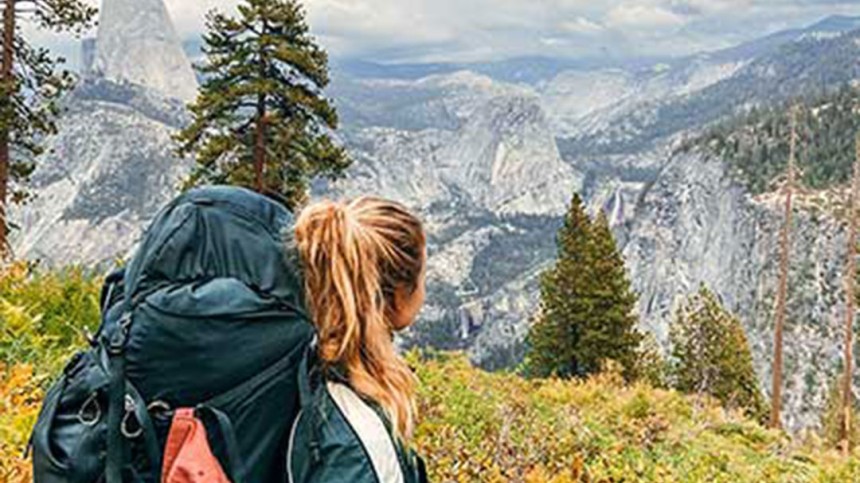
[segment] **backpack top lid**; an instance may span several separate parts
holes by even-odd
[[[257,291],[295,308],[302,308],[302,286],[298,258],[291,243],[294,217],[284,206],[264,196],[243,188],[224,186],[209,186],[191,190],[178,197],[161,211],[147,230],[136,253],[128,265],[125,276],[125,285],[132,298],[165,284],[192,284],[220,278],[235,278]]]

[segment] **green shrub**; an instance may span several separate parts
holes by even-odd
[[[54,272],[35,270],[24,263],[17,263],[5,269],[0,276],[0,361],[8,367],[21,363],[33,365],[37,373],[56,372],[75,348],[82,347],[86,340],[86,333],[95,331],[99,322],[99,292],[102,281],[85,270],[78,268],[70,268]]]

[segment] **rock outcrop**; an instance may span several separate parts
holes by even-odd
[[[182,50],[162,0],[106,0],[101,11],[98,40],[85,40],[84,49],[93,60],[93,67],[86,70],[80,84],[64,104],[66,110],[59,122],[59,133],[47,141],[48,152],[39,159],[31,184],[34,199],[22,208],[16,209],[10,214],[21,228],[12,238],[14,254],[51,265],[72,263],[90,265],[109,262],[130,252],[148,222],[164,204],[176,195],[181,178],[188,172],[190,162],[175,157],[172,134],[188,121],[184,102],[193,97],[197,86],[190,64]]]
[[[673,156],[657,181],[648,187],[633,219],[624,253],[636,291],[640,294],[639,310],[646,327],[665,344],[675,309],[683,298],[704,283],[718,294],[727,308],[739,316],[746,329],[756,368],[764,389],[769,389],[773,348],[773,316],[778,275],[779,246],[778,239],[783,218],[781,197],[775,195],[753,198],[728,174],[723,161],[698,151]],[[846,245],[843,222],[815,204],[804,204],[802,198],[797,200],[791,252],[790,292],[785,337],[785,375],[784,424],[793,430],[817,425],[829,388],[837,376],[841,358],[844,317],[842,270]]]
[[[133,83],[158,92],[167,97],[189,102],[196,98],[197,88],[196,78],[165,6],[162,0],[104,0],[101,6],[97,39],[92,69],[106,79],[118,83]]]

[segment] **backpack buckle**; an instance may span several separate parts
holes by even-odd
[[[156,400],[147,405],[147,412],[151,414],[155,418],[159,419],[168,420],[172,419],[174,412],[170,405],[166,402],[162,400]]]
[[[90,329],[85,327],[84,330],[84,335],[87,342],[89,343],[90,347],[96,347],[98,343],[98,341],[97,337]]]
[[[94,391],[80,408],[77,414],[77,418],[80,423],[85,426],[90,427],[94,426],[101,419],[102,411],[97,399],[98,394]]]
[[[125,396],[125,413],[122,420],[120,428],[122,435],[129,439],[135,439],[141,436],[143,432],[142,425],[137,421],[136,410],[136,405],[132,397],[128,393]],[[130,423],[133,416],[137,426],[130,430]]]
[[[111,336],[108,349],[111,355],[118,355],[122,353],[126,344],[130,330],[130,328],[132,321],[132,313],[128,311],[123,313],[119,321],[118,330]]]

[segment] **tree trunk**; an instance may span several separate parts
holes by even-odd
[[[257,104],[257,121],[255,137],[254,160],[255,188],[258,193],[263,193],[265,188],[264,183],[264,170],[266,159],[266,148],[265,144],[266,126],[266,122],[265,95],[259,94]]]
[[[0,108],[4,115],[11,115],[11,100],[14,78],[13,74],[15,25],[15,6],[16,0],[3,0],[4,4],[3,17],[3,37],[2,70],[0,74],[0,81],[6,90],[6,97],[0,101]],[[7,210],[10,164],[10,132],[8,128],[0,129],[0,259],[8,258],[9,252]],[[7,126],[11,119],[4,119]]]
[[[853,401],[852,384],[853,358],[853,328],[855,317],[855,291],[857,232],[857,203],[860,192],[860,134],[858,134],[855,146],[855,155],[854,172],[848,210],[848,241],[844,279],[846,295],[844,338],[844,370],[842,394],[841,443],[842,451],[846,456],[850,451],[851,410]]]
[[[254,158],[255,188],[258,193],[264,193],[265,189],[264,175],[266,160],[266,95],[264,92],[260,92],[257,97],[257,123],[255,137]],[[258,74],[261,81],[266,78],[268,73],[267,56],[265,48],[261,41],[258,53],[259,57]],[[267,12],[263,15],[262,22],[262,32],[268,32]]]
[[[788,161],[785,191],[784,223],[781,231],[780,242],[780,270],[775,313],[774,344],[774,358],[772,370],[772,379],[770,428],[781,428],[781,422],[780,416],[782,393],[783,347],[783,330],[785,319],[790,253],[790,237],[792,218],[792,199],[795,181],[796,129],[796,111],[792,108],[791,119],[790,152]]]

